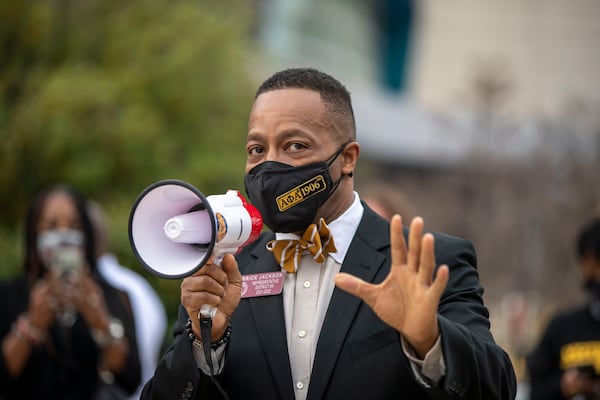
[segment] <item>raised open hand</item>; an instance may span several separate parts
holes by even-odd
[[[376,314],[386,323],[400,332],[411,345],[422,359],[435,343],[439,334],[437,319],[437,311],[440,298],[448,281],[449,271],[447,265],[440,266],[435,274],[434,238],[430,233],[423,234],[423,220],[419,217],[414,218],[411,223],[407,248],[403,233],[402,218],[398,215],[394,215],[390,222],[391,257],[392,261],[390,272],[384,281],[379,284],[371,284],[349,274],[341,273],[336,276],[335,282],[338,287],[360,298],[373,309]]]

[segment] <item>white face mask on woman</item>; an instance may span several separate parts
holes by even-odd
[[[37,243],[37,248],[41,258],[45,265],[49,268],[58,268],[60,273],[69,273],[80,268],[83,264],[84,260],[83,253],[84,236],[82,231],[74,229],[62,230],[47,230],[39,233]]]

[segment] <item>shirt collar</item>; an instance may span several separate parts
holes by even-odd
[[[348,250],[351,242],[358,228],[364,210],[357,192],[354,192],[354,198],[353,202],[345,212],[337,218],[327,224],[334,239],[337,252],[333,253],[329,254],[337,263],[342,264]],[[291,233],[282,233],[278,232],[276,235],[276,239],[297,239],[298,235]]]

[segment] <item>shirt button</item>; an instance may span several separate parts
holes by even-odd
[[[304,338],[306,335],[307,334],[305,330],[301,330],[298,332],[298,336],[301,338]]]
[[[296,384],[296,388],[300,390],[302,390],[304,387],[304,383],[302,382],[297,382]]]
[[[305,281],[303,284],[304,288],[308,289],[309,287],[310,289],[311,283],[310,281],[309,281]]]

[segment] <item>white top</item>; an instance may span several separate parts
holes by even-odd
[[[97,261],[97,267],[99,272],[110,284],[119,289],[126,291],[130,299],[134,315],[137,344],[141,367],[141,384],[130,399],[139,399],[143,386],[153,375],[160,356],[167,326],[167,315],[163,304],[160,298],[146,279],[135,271],[120,265],[113,254],[104,254]]]

